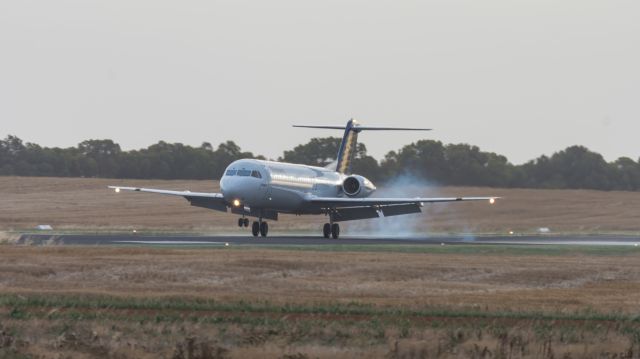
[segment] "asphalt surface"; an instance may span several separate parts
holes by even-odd
[[[43,244],[52,242],[65,245],[123,245],[154,246],[165,245],[178,246],[182,245],[191,246],[259,245],[388,245],[458,245],[462,244],[493,245],[547,245],[551,244],[564,245],[615,245],[640,246],[640,236],[555,236],[551,235],[531,236],[436,236],[414,237],[383,237],[361,236],[345,236],[338,239],[325,239],[318,236],[276,236],[264,238],[260,237],[223,235],[219,236],[145,235],[91,235],[73,234],[65,235],[23,234],[18,242],[20,244]]]

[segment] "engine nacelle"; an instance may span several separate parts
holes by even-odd
[[[373,193],[376,189],[372,182],[362,176],[356,175],[352,175],[344,179],[342,186],[343,191],[347,196],[351,197],[362,198],[367,197]]]

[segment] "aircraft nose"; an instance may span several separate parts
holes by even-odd
[[[226,200],[230,201],[236,200],[240,200],[244,199],[244,195],[241,184],[237,181],[223,180],[221,183],[221,191]]]

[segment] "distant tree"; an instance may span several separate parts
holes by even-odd
[[[640,190],[640,164],[627,157],[621,157],[610,165],[610,170],[613,174],[612,180],[613,182],[613,187],[618,189],[634,191]]]
[[[481,151],[478,147],[465,144],[444,144],[440,141],[422,140],[405,146],[397,151],[390,151],[380,163],[367,154],[367,147],[362,143],[358,143],[352,166],[352,172],[378,182],[388,181],[399,175],[408,174],[417,178],[445,185],[541,188],[578,188],[605,190],[640,190],[640,162],[624,156],[609,164],[601,155],[581,146],[571,146],[550,156],[543,156],[515,167],[502,155]],[[69,148],[49,148],[30,143],[26,143],[16,136],[10,135],[0,141],[0,175],[39,176],[66,176],[175,179],[219,179],[230,162],[244,158],[265,158],[243,150],[233,141],[222,142],[216,148],[206,141],[198,147],[161,141],[146,148],[124,152],[116,142],[106,139],[88,140]],[[341,140],[335,137],[316,138],[285,152],[279,160],[318,166],[326,166],[335,160]]]
[[[285,151],[283,156],[279,158],[280,161],[324,167],[325,166],[336,160],[337,155],[341,141],[341,139],[336,137],[327,137],[325,138],[312,138],[308,143],[299,145],[293,149],[288,151]]]
[[[398,152],[392,151],[387,154],[381,165],[384,178],[391,179],[397,175],[407,174],[436,183],[454,185],[505,186],[510,186],[514,181],[514,166],[509,163],[506,157],[492,153],[480,151],[478,147],[465,144],[457,144],[443,145],[441,141],[423,140],[405,146]]]
[[[89,167],[85,167],[83,171],[88,176],[108,177],[107,178],[118,176],[119,168],[119,164],[121,153],[122,152],[120,146],[111,140],[88,140],[81,142],[78,146],[79,155],[87,159],[82,161],[84,166],[90,164]]]
[[[283,156],[279,158],[280,161],[301,164],[323,167],[335,162],[340,146],[342,139],[335,137],[326,137],[324,138],[312,138],[308,143],[296,146],[294,149],[284,152]],[[351,169],[352,173],[360,174],[374,180],[379,177],[379,166],[377,160],[367,154],[366,144],[358,142],[356,146],[356,151],[353,160]]]
[[[526,179],[522,185],[524,187],[551,188],[599,189],[604,190],[616,189],[612,180],[615,176],[610,165],[604,159],[601,155],[590,151],[586,148],[582,146],[572,146],[564,150],[555,153],[550,157],[543,156],[533,161],[526,163],[523,167]]]

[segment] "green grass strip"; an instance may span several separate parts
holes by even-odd
[[[275,305],[267,301],[250,303],[245,301],[225,302],[203,299],[161,298],[129,298],[98,296],[25,295],[3,294],[0,297],[0,307],[11,308],[11,316],[18,318],[23,309],[34,308],[55,308],[99,310],[104,309],[128,310],[187,311],[207,311],[227,313],[288,314],[359,316],[400,317],[471,318],[533,320],[570,320],[593,321],[620,321],[640,323],[640,314],[633,315],[621,313],[602,313],[588,310],[571,313],[551,313],[516,311],[485,311],[477,309],[465,309],[431,308],[413,309],[390,307],[381,307],[360,303],[324,303],[304,305],[296,304]]]

